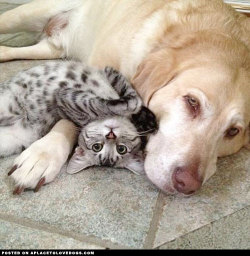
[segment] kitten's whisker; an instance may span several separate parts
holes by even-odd
[[[138,132],[138,135],[140,135],[148,133],[155,130],[156,129],[151,129],[146,131],[140,132]]]
[[[102,136],[102,134],[96,133],[89,133],[88,131],[88,136],[91,136],[89,137],[94,136]]]

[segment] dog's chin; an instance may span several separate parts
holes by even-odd
[[[164,194],[169,195],[176,195],[174,194],[179,193],[173,188],[174,187],[170,185],[172,184],[167,184],[167,185],[162,182],[159,181],[159,179],[157,183],[154,179],[152,179],[146,172],[146,176],[149,181],[152,185],[154,187],[155,187],[163,192]]]
[[[193,192],[195,193],[186,194],[179,192],[170,184],[164,185],[160,183],[158,183],[154,181],[147,175],[147,178],[152,185],[153,186],[158,189],[162,192],[167,196],[173,196],[173,195],[175,196],[187,198],[191,196],[192,196],[198,192],[199,191]]]
[[[169,187],[160,188],[163,193],[167,195],[176,195],[178,192],[174,189],[173,188],[168,186]]]
[[[182,198],[187,198],[194,195],[196,192],[190,194],[186,194],[179,192],[173,188],[169,186],[165,186],[164,188],[160,188],[161,192],[162,192],[167,196],[174,196],[172,195]]]

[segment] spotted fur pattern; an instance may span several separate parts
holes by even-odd
[[[142,107],[142,103],[140,98],[127,80],[120,73],[109,67],[102,70],[91,68],[80,63],[71,61],[60,61],[56,62],[50,62],[21,72],[10,80],[0,85],[0,137],[1,141],[0,150],[0,156],[4,156],[19,152],[30,145],[34,141],[45,135],[57,121],[63,118],[69,119],[79,126],[82,127],[94,120],[115,116],[131,117],[132,114],[137,114]]]

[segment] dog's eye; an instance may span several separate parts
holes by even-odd
[[[189,108],[194,116],[195,118],[198,115],[200,107],[200,104],[198,100],[194,97],[190,95],[186,95],[185,97],[184,95],[184,98]]]
[[[240,130],[239,129],[235,127],[233,127],[229,128],[226,132],[226,135],[225,136],[229,138],[233,138],[234,137],[238,134],[239,134]]]

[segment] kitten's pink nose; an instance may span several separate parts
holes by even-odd
[[[116,139],[116,136],[112,130],[106,135],[107,140],[108,139]]]

